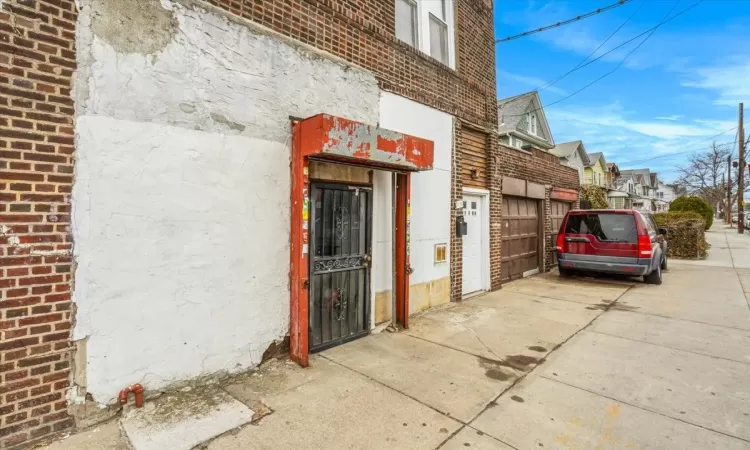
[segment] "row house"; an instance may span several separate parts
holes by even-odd
[[[625,201],[625,207],[640,210],[654,212],[660,212],[667,211],[671,202],[675,197],[675,191],[660,180],[658,174],[647,169],[631,169],[620,171],[620,177],[617,181],[617,190],[628,195]]]
[[[647,169],[621,170],[616,163],[606,161],[602,152],[587,152],[582,141],[578,140],[559,144],[550,150],[552,154],[558,157],[561,164],[577,170],[581,185],[598,187],[605,192],[609,208],[616,209],[637,209],[646,211],[659,212],[668,211],[669,205],[677,196],[674,189],[660,180],[657,173]]]
[[[500,279],[487,284],[492,288],[498,287],[498,283],[549,270],[555,265],[554,241],[563,218],[568,211],[579,207],[579,197],[580,181],[577,169],[562,166],[553,151],[555,144],[538,92],[533,91],[498,101],[499,143],[495,157],[499,159],[494,181],[500,185],[502,199],[501,260],[490,263],[490,267],[501,267]],[[470,294],[470,290],[464,289],[464,294]]]
[[[287,344],[293,360],[306,367],[308,355],[391,326],[407,327],[411,313],[500,287],[501,283],[553,267],[553,233],[565,212],[578,206],[579,177],[574,169],[560,165],[538,95],[533,93],[497,102],[492,0],[159,0],[119,1],[75,0],[0,0],[0,259],[0,377],[0,447],[29,446],[87,420],[90,412],[117,403],[117,392],[136,381],[153,391],[186,379],[252,369],[273,349]]]

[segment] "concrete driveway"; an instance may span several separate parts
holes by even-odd
[[[456,304],[445,305],[412,318],[409,331],[373,335],[315,355],[308,370],[287,361],[273,361],[254,373],[233,379],[219,388],[249,406],[261,419],[202,444],[209,449],[558,449],[750,449],[750,310],[745,296],[750,292],[750,237],[734,235],[720,227],[709,233],[712,256],[706,261],[686,263],[671,261],[662,286],[649,286],[639,282],[602,279],[562,279],[551,273],[507,284],[502,290]],[[116,425],[104,425],[98,437],[109,444],[88,447],[82,433],[50,448],[125,448]]]

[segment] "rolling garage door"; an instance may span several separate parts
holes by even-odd
[[[571,209],[571,203],[567,202],[551,201],[551,233],[552,239],[551,241],[552,249],[554,249],[558,233],[559,230],[566,213]],[[553,262],[557,264],[557,253],[553,251],[552,254]]]
[[[539,245],[539,224],[538,201],[526,198],[505,196],[503,200],[503,211],[502,220],[503,224],[502,251],[502,281],[504,282],[522,277],[525,272],[538,269],[539,265],[538,249]]]

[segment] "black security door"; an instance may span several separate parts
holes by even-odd
[[[310,271],[309,340],[311,352],[318,351],[367,334],[369,327],[369,296],[371,249],[371,189],[346,185],[314,183],[311,191],[312,213],[310,219]]]

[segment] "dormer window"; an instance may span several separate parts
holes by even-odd
[[[529,113],[527,116],[528,126],[527,131],[531,134],[536,136],[537,134],[537,118],[535,113]]]

